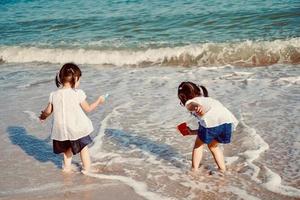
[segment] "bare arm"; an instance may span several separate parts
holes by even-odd
[[[199,104],[194,102],[192,102],[187,105],[186,106],[187,109],[191,112],[196,112],[194,113],[200,116],[203,116],[205,113],[202,105]],[[196,129],[197,130],[193,130],[188,127],[189,136],[190,135],[196,135],[198,134],[198,130]]]
[[[196,114],[200,116],[203,116],[205,114],[203,106],[197,103],[193,102],[192,102],[187,105],[186,106],[187,109],[192,112],[195,111]]]
[[[49,116],[50,116],[53,110],[53,107],[51,103],[48,103],[47,107],[42,111],[41,112],[40,116],[39,117],[40,120],[43,121]]]
[[[189,135],[197,135],[198,131],[199,130],[191,130],[188,126]]]
[[[82,108],[85,112],[90,112],[94,110],[97,106],[104,103],[105,99],[103,96],[100,96],[96,101],[90,104],[85,100],[82,102],[80,104]]]

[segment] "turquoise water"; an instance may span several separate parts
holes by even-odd
[[[300,64],[300,5],[299,1],[197,1],[95,1],[2,1],[0,7],[0,61],[17,63],[32,62],[62,63],[71,61],[80,64],[94,64],[120,66],[221,66],[225,65],[242,66],[266,66],[276,64]]]
[[[219,0],[207,1],[187,1],[183,0],[177,1],[162,0],[148,1],[144,0],[126,1],[59,1],[2,1],[0,7],[0,26],[1,32],[0,45],[16,45],[58,47],[70,47],[113,48],[143,48],[173,46],[211,42],[226,42],[250,40],[269,40],[293,38],[300,36],[300,1],[276,1],[272,0],[264,1],[253,0],[249,1],[225,1]]]

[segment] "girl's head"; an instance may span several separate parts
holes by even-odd
[[[59,87],[63,86],[67,83],[69,83],[70,84],[72,88],[76,88],[75,87],[76,82],[78,82],[82,74],[80,68],[76,65],[73,63],[67,63],[63,65],[59,72],[56,76],[55,82],[57,87]]]
[[[195,83],[191,82],[183,82],[179,85],[178,90],[178,97],[183,105],[185,106],[185,103],[189,100],[194,98],[197,97],[201,96],[208,97],[208,93],[207,89],[203,86],[197,86]]]

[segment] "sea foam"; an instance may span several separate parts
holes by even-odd
[[[253,168],[253,173],[249,175],[253,178],[251,179],[260,184],[267,189],[273,192],[281,194],[288,196],[296,197],[300,197],[300,190],[296,188],[290,186],[286,186],[281,184],[281,178],[279,174],[277,174],[271,170],[266,166],[263,166],[262,169],[252,162],[259,158],[261,154],[269,149],[269,145],[263,139],[256,131],[254,128],[252,128],[246,124],[242,116],[240,120],[241,125],[245,128],[245,132],[247,133],[247,140],[249,140],[253,141],[251,147],[251,149],[247,150],[246,151],[239,154],[239,156],[243,157],[246,159],[246,163],[252,170]],[[258,178],[259,173],[263,173],[264,179]]]
[[[31,62],[65,63],[70,61],[80,64],[95,64],[121,66],[149,66],[156,65],[179,66],[221,66],[225,65],[242,66],[266,66],[279,63],[295,64],[300,63],[300,38],[294,38],[286,40],[264,41],[249,41],[230,43],[211,43],[195,44],[184,46],[159,48],[139,49],[112,50],[81,48],[70,49],[54,48],[25,47],[13,46],[4,46],[0,47],[0,58],[6,62],[14,62],[18,63]]]

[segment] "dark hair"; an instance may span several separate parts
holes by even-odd
[[[183,82],[179,85],[178,90],[178,97],[183,105],[189,100],[194,98],[200,96],[208,97],[208,93],[207,89],[203,86],[199,86],[192,82]]]
[[[82,74],[80,69],[76,64],[72,63],[67,63],[63,65],[59,72],[56,76],[55,81],[57,87],[61,87],[63,84],[68,82],[70,83],[72,88],[76,87],[75,86],[76,80],[76,76],[78,80],[80,78]]]

